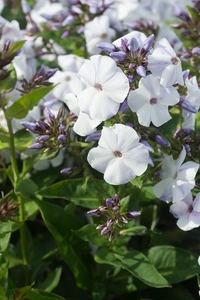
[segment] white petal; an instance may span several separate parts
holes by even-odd
[[[117,70],[117,67],[115,61],[111,58],[107,56],[97,55],[95,55],[90,58],[96,70],[96,74],[95,83],[98,83],[102,85],[106,82],[114,75]],[[92,76],[92,75],[93,74],[89,75]]]
[[[78,77],[79,75],[81,79],[86,85],[89,85],[94,86],[94,85],[96,82],[96,70],[94,65],[92,61],[88,60],[85,60],[85,61],[78,73]]]
[[[167,107],[162,105],[158,103],[155,105],[151,105],[151,120],[153,124],[157,127],[158,127],[168,122],[171,118],[171,116],[169,114],[168,109]]]
[[[172,156],[168,156],[164,158],[162,163],[161,178],[164,179],[169,177],[174,178],[174,176],[176,173],[176,168],[175,163]]]
[[[187,213],[187,214],[184,215],[180,217],[180,218],[177,223],[177,226],[181,229],[185,231],[187,231],[197,227],[199,227],[200,223],[200,213],[192,214]]]
[[[111,161],[108,166],[105,172],[104,177],[105,181],[109,183],[114,185],[125,184],[136,176],[133,170],[127,167],[124,163],[123,159],[119,158],[115,158],[117,159]]]
[[[179,218],[183,215],[185,215],[188,211],[188,206],[184,201],[180,201],[170,206],[170,213],[172,213],[173,214],[175,218]]]
[[[193,207],[194,211],[199,212],[200,212],[200,194],[199,192],[196,196],[196,197],[193,203]]]
[[[79,115],[80,111],[78,103],[78,99],[77,98],[73,93],[68,93],[70,94],[66,94],[64,97],[64,98],[63,102],[68,106],[69,110],[75,114],[77,116]]]
[[[80,113],[77,120],[74,125],[73,129],[77,134],[81,136],[85,136],[90,134],[94,132],[96,129],[96,128],[100,123],[100,121],[96,120],[92,120],[87,114],[80,112]]]
[[[177,202],[184,199],[185,196],[191,191],[195,184],[195,182],[193,181],[188,182],[187,180],[184,181],[177,178],[174,182],[172,189],[173,203]]]
[[[186,156],[186,151],[184,147],[183,148],[179,156],[175,162],[177,170],[178,170],[184,161]]]
[[[112,160],[116,160],[117,159],[114,154],[110,151],[109,150],[98,147],[94,148],[89,151],[87,159],[90,165],[95,169],[102,173],[104,173],[108,165]]]
[[[184,163],[179,169],[177,178],[185,180],[190,181],[194,179],[199,168],[199,164],[191,161]]]
[[[151,105],[148,103],[146,104],[140,108],[137,112],[138,120],[141,125],[149,127],[149,126],[151,122]]]
[[[162,180],[153,187],[153,191],[156,197],[168,203],[172,200],[172,190],[173,178],[170,177],[163,180]]]
[[[143,90],[138,88],[138,89],[135,90],[130,92],[128,98],[128,104],[131,109],[133,112],[137,112],[142,106],[148,103],[149,103],[150,98],[148,94],[148,96],[144,95]]]

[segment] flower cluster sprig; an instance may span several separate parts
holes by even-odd
[[[120,199],[119,195],[115,194],[113,198],[109,198],[105,199],[105,206],[101,206],[97,209],[94,209],[87,212],[89,215],[98,217],[102,215],[103,215],[107,218],[106,222],[101,224],[96,227],[97,230],[100,230],[100,234],[107,237],[109,241],[110,241],[117,237],[118,231],[122,226],[137,217],[140,216],[140,212],[137,211],[121,212]]]
[[[39,120],[35,123],[27,122],[21,122],[22,125],[29,131],[35,134],[39,134],[40,135],[35,138],[36,142],[28,147],[31,149],[41,149],[45,148],[45,152],[49,151],[50,150],[58,150],[66,146],[68,135],[69,137],[70,128],[72,124],[71,123],[71,116],[70,114],[67,118],[63,109],[60,109],[56,117],[49,109],[46,109],[46,118],[43,122],[43,120]]]

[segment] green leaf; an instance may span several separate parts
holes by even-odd
[[[135,226],[137,227],[133,227],[126,229],[124,229],[120,231],[120,235],[136,236],[139,235],[151,235],[153,232],[146,227],[144,226]]]
[[[49,230],[53,236],[58,246],[60,252],[64,260],[72,271],[77,281],[77,286],[84,288],[91,284],[91,282],[87,265],[87,260],[83,259],[82,256],[85,255],[85,244],[81,240],[77,240],[75,235],[73,234],[72,230],[78,230],[82,225],[78,218],[68,213],[60,207],[47,202],[42,201],[35,199],[36,202],[40,210],[45,223]]]
[[[97,230],[96,229],[94,225],[90,224],[87,225],[78,230],[74,230],[74,233],[80,238],[85,241],[90,242],[96,245],[101,246],[107,246],[111,243],[106,239],[99,235]]]
[[[36,191],[38,190],[38,188],[36,184],[30,179],[28,178],[24,178],[26,179],[21,180],[18,185],[16,189],[16,192],[19,192],[23,194],[24,196],[29,197],[34,196]]]
[[[193,18],[199,21],[199,12],[193,8],[187,5],[186,7]]]
[[[55,158],[59,153],[60,149],[51,149],[53,150],[49,150],[45,152],[44,151],[46,150],[43,150],[43,152],[40,157],[40,160],[49,160]]]
[[[0,300],[7,300],[8,299],[6,295],[2,286],[0,286]]]
[[[37,287],[40,289],[47,292],[51,292],[58,284],[61,276],[62,268],[60,267],[58,268],[57,268],[52,272],[49,274],[48,275],[44,282],[43,282]]]
[[[21,130],[17,131],[14,135],[15,148],[16,150],[21,152],[25,150],[28,146],[32,144],[33,138],[31,134],[27,131],[23,129],[24,130]],[[10,147],[9,141],[10,142],[9,134],[7,133],[0,132],[0,148],[1,150],[5,149],[9,149]]]
[[[40,289],[31,289],[33,290],[29,293],[28,293],[27,297],[31,299],[32,300],[67,300],[62,297],[53,293],[51,293],[39,290]]]
[[[9,243],[12,230],[12,222],[8,220],[7,222],[0,222],[0,252],[4,252],[7,248]]]
[[[11,119],[14,118],[20,119],[26,117],[27,113],[28,115],[29,110],[32,110],[34,106],[36,106],[40,100],[50,92],[55,86],[47,86],[49,87],[44,86],[46,87],[41,87],[23,96],[12,104],[6,111],[6,113],[7,117]]]
[[[194,277],[198,273],[200,273],[200,267],[197,262],[198,256],[192,252],[171,246],[156,246],[149,249],[146,254],[152,264],[156,265],[155,266],[162,275],[164,277],[172,284],[181,282],[190,278]]]
[[[1,80],[0,81],[0,89],[1,93],[7,93],[11,91],[14,87],[16,82],[16,72],[14,67],[13,64],[10,64],[9,68],[5,71],[9,74],[5,79]]]
[[[20,40],[22,41],[18,41],[12,44],[9,49],[7,53],[8,56],[10,56],[14,54],[21,49],[26,41],[27,40]]]
[[[32,287],[33,286],[27,286],[23,287],[19,289],[16,290],[13,294],[13,299],[16,300],[23,300],[24,297],[28,295],[27,294],[31,291]]]
[[[98,263],[102,263],[109,264],[116,266],[120,266],[128,271],[134,276],[141,280],[143,282],[148,285],[156,288],[167,287],[171,287],[171,286],[167,280],[161,276],[161,275],[156,269],[150,262],[146,256],[142,253],[136,250],[133,250],[128,252],[123,255],[119,255],[119,254],[113,252],[109,252],[109,251],[105,249],[101,249],[95,254],[95,259]]]
[[[101,300],[105,299],[106,291],[106,289],[105,284],[104,284],[100,282],[95,282],[93,286],[92,293],[92,299],[95,300]]]
[[[86,187],[82,187],[85,183],[85,179],[83,178],[79,178],[81,179],[72,179],[61,181],[39,191],[39,195],[50,198],[60,198],[68,200],[78,205],[88,208],[92,209],[94,208],[98,208],[99,204],[99,200],[97,196],[98,191],[96,187],[93,183],[88,181]]]

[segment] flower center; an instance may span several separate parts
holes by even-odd
[[[71,80],[71,76],[66,76],[65,80],[67,81],[67,82]]]
[[[153,104],[157,104],[158,101],[157,98],[151,98],[150,100],[150,104],[155,105]]]
[[[178,59],[176,57],[172,57],[171,60],[171,61],[173,65],[177,65],[178,63]]]
[[[194,210],[193,209],[192,203],[188,208],[188,212],[190,213]]]
[[[99,91],[102,91],[102,86],[100,85],[101,84],[95,83],[94,87]]]
[[[107,36],[106,32],[105,34],[104,32],[101,36],[102,39],[105,39]]]
[[[116,150],[115,152],[114,150],[114,155],[117,157],[122,157],[122,153],[121,152]]]

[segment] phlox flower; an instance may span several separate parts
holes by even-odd
[[[181,230],[187,231],[200,226],[200,193],[197,194],[193,202],[193,197],[191,192],[189,192],[184,198],[184,199],[178,202],[173,204],[170,208],[170,212],[174,215],[175,218],[178,218],[177,225]]]
[[[64,98],[64,101],[70,110],[72,112],[78,117],[73,127],[74,131],[81,136],[85,136],[90,134],[94,132],[95,131],[97,126],[102,122],[100,121],[91,119],[89,115],[80,111],[78,94],[79,95],[81,93],[84,88],[83,84],[77,76],[74,76],[74,77],[71,84],[71,93],[67,93]]]
[[[132,111],[137,113],[138,119],[140,124],[144,126],[149,126],[151,122],[157,127],[162,125],[170,120],[171,118],[168,111],[168,106],[170,105],[172,106],[179,102],[180,97],[178,93],[174,87],[165,88],[160,84],[159,80],[152,75],[149,75],[139,81],[139,88],[131,91],[128,97],[128,104]]]
[[[90,54],[97,54],[101,52],[101,50],[97,48],[97,44],[101,42],[111,42],[112,40],[115,36],[115,30],[111,28],[110,27],[110,21],[108,16],[104,15],[102,16],[96,17],[85,25],[84,31],[86,42],[87,49]]]
[[[199,110],[200,104],[200,89],[199,89],[196,76],[191,77],[193,78],[187,79],[186,79],[185,83],[187,87],[188,91],[188,94],[185,99],[186,100],[193,106],[198,110]],[[195,124],[196,114],[189,112],[185,110],[182,110],[182,115],[184,119],[184,121],[182,124],[182,128],[189,128],[193,130],[194,130]]]
[[[104,56],[99,55],[95,55],[90,58],[90,60],[86,60],[78,73],[78,75],[84,84],[86,84],[86,87],[79,96],[79,103],[81,111],[88,114],[92,119],[99,120],[103,121],[108,119],[116,114],[118,110],[120,105],[125,99],[129,91],[129,83],[128,79],[120,68],[116,66],[116,64],[112,58]]]
[[[164,201],[168,202],[172,201],[173,203],[177,202],[181,200],[194,188],[195,184],[195,177],[199,167],[199,164],[192,161],[187,162],[183,164],[186,154],[186,150],[183,148],[177,160],[174,160],[172,156],[165,157],[162,163],[161,176],[161,181],[154,186],[153,191],[156,197]]]
[[[139,143],[139,137],[136,131],[130,127],[122,124],[116,124],[111,127],[103,127],[102,133],[100,138],[98,147],[94,148],[90,150],[87,158],[90,165],[95,169],[104,174],[104,180],[110,184],[116,185],[123,184],[128,182],[137,176],[139,176],[145,172],[148,165],[149,153],[147,149],[143,144]]]
[[[157,77],[160,78],[160,82],[164,87],[168,87],[173,85],[173,84],[177,83],[181,85],[184,85],[182,73],[181,61],[180,60],[176,55],[175,51],[173,49],[165,38],[163,38],[158,42],[156,43],[154,49],[150,55],[148,57],[148,67],[152,74]]]

